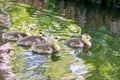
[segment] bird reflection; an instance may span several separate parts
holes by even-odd
[[[60,56],[57,56],[57,52],[51,55],[51,61],[56,61],[60,60]]]

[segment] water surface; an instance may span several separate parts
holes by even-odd
[[[78,13],[79,11],[79,17],[78,15],[76,19],[74,16],[72,18],[77,20],[76,22],[70,19],[67,19],[59,16],[54,13],[47,10],[40,11],[35,9],[28,6],[23,7],[24,5],[17,4],[12,6],[8,8],[8,12],[11,16],[11,20],[12,24],[10,31],[17,30],[19,31],[19,28],[14,27],[17,25],[20,26],[26,22],[27,22],[32,25],[35,24],[37,25],[33,27],[36,29],[41,28],[42,28],[46,34],[50,35],[52,34],[56,34],[60,36],[64,39],[62,42],[58,42],[61,47],[61,51],[59,53],[55,53],[52,55],[44,55],[36,53],[33,53],[30,48],[27,48],[19,46],[14,42],[9,42],[15,50],[14,54],[9,58],[11,58],[9,63],[11,67],[10,72],[14,73],[15,77],[11,78],[14,80],[119,80],[120,78],[120,65],[120,61],[119,63],[120,57],[120,47],[119,43],[120,43],[119,31],[120,27],[119,23],[120,21],[120,17],[119,15],[120,13],[116,12],[117,15],[109,14],[109,12],[102,11],[97,8],[92,9],[83,8],[79,8]],[[81,33],[86,33],[90,34],[91,38],[92,46],[90,49],[83,49],[85,50],[79,49],[75,49],[69,48],[64,46],[64,40],[73,37],[77,37],[81,34],[79,33],[78,35],[79,30],[78,30],[80,26],[81,28]],[[67,26],[74,25],[76,24],[75,29],[76,27],[78,31],[73,31]],[[69,15],[66,15],[67,18],[70,18]],[[110,11],[110,13],[115,13],[111,11]],[[0,73],[1,75],[5,75],[2,73]],[[76,23],[78,23],[78,27]],[[30,33],[34,33],[34,30],[33,32]],[[116,16],[118,17],[113,17]]]

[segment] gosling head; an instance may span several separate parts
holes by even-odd
[[[46,42],[47,42],[48,38],[47,37],[43,31],[44,30],[39,29],[35,31],[37,32],[36,33],[35,36],[39,36],[40,38]]]
[[[61,37],[60,37],[56,35],[52,35],[51,38],[53,42],[61,41]]]
[[[60,41],[62,39],[60,37],[56,35],[52,35],[51,37],[52,43],[54,47],[55,51],[60,51],[60,47],[56,42]]]
[[[89,36],[91,35],[85,34],[82,35],[82,40],[86,45],[90,47],[92,45],[90,41],[91,37]]]
[[[28,35],[31,35],[30,30],[33,30],[31,29],[33,28],[28,25],[23,25],[22,27],[22,31]]]
[[[37,30],[36,31],[36,36],[45,37],[46,37],[45,33],[40,29],[39,29]]]

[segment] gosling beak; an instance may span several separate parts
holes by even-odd
[[[33,30],[33,28],[31,27],[28,29]]]
[[[82,34],[78,35],[81,37],[82,37]]]
[[[44,34],[41,35],[44,37],[46,37],[46,35]]]
[[[62,41],[62,39],[63,38],[59,37],[58,41]]]
[[[62,39],[57,40],[60,41],[62,41]]]

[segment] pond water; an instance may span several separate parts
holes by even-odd
[[[17,4],[9,7],[7,11],[8,11],[9,15],[10,13],[12,25],[9,31],[19,30],[19,26],[26,23],[33,25],[35,24],[34,28],[36,29],[41,28],[43,29],[45,33],[49,35],[54,34],[56,34],[62,37],[63,39],[59,44],[61,47],[61,51],[57,53],[55,53],[51,55],[46,55],[35,53],[33,53],[29,47],[23,47],[19,46],[14,42],[8,42],[15,50],[13,55],[9,57],[9,63],[6,65],[11,66],[11,68],[1,69],[0,67],[0,75],[2,75],[1,79],[6,80],[11,75],[8,74],[12,74],[12,78],[9,80],[119,80],[120,78],[120,44],[119,46],[120,40],[120,33],[119,35],[120,27],[120,9],[114,9],[114,11],[110,10],[111,11],[103,10],[99,10],[98,7],[84,8],[78,8],[77,16],[76,18],[76,14],[74,17],[74,12],[72,12],[73,8],[72,6],[69,6],[66,13],[66,17],[69,18],[73,18],[71,19],[67,19],[56,15],[59,15],[48,10],[37,10],[31,7],[23,5],[24,4]],[[92,46],[90,49],[75,49],[69,48],[64,46],[64,40],[73,37],[79,37],[80,33],[86,33],[90,34],[91,38]],[[71,25],[74,25],[75,30],[68,27]],[[2,73],[2,71],[6,71],[7,70],[12,73]],[[0,28],[1,34],[3,29]],[[79,25],[82,29],[80,31]],[[35,31],[31,31],[32,34]],[[5,77],[7,75],[10,75],[9,76]],[[3,61],[7,61],[7,59],[5,60]],[[78,23],[79,26],[77,26]]]

